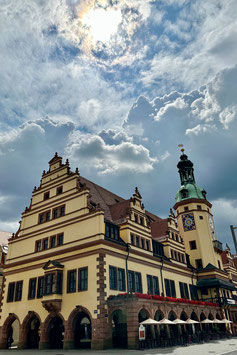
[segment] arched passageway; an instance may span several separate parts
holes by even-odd
[[[157,310],[155,314],[155,315],[154,319],[158,321],[161,321],[164,317],[164,315],[162,311],[161,310]]]
[[[1,348],[4,349],[8,348],[17,347],[18,346],[19,338],[19,333],[20,323],[18,317],[13,313],[11,313],[7,319],[5,321],[2,327],[1,335],[0,340]]]
[[[141,309],[138,315],[138,319],[139,323],[140,323],[149,318],[150,316],[148,311],[143,308],[144,309]]]
[[[121,310],[117,310],[113,313],[112,318],[112,343],[114,348],[126,348],[127,346],[127,323],[126,316]]]
[[[75,319],[74,328],[74,344],[76,349],[82,348],[84,349],[88,348],[87,349],[91,348],[91,339],[92,335],[91,322],[90,318],[88,314],[84,312],[78,312]]]
[[[62,349],[63,347],[63,342],[64,328],[63,321],[59,316],[55,316],[50,320],[48,329],[49,333],[49,348],[52,349]]]
[[[26,328],[27,334],[26,347],[29,349],[38,349],[39,345],[39,341],[40,339],[39,334],[40,322],[37,316],[34,315],[33,317],[29,319],[27,326],[27,330]]]

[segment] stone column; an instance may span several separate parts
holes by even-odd
[[[74,349],[74,334],[73,330],[69,325],[68,321],[65,321],[64,324],[65,329],[64,336],[63,349],[67,350]]]

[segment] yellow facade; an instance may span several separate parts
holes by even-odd
[[[139,298],[153,300],[153,296],[161,295],[160,307],[171,308],[175,299],[191,299],[207,300],[214,303],[209,311],[214,313],[218,312],[216,301],[218,296],[213,287],[208,287],[204,295],[201,288],[194,288],[200,278],[204,280],[214,277],[228,282],[227,289],[231,287],[228,275],[224,272],[220,254],[213,246],[208,219],[211,211],[206,202],[198,202],[202,210],[197,210],[195,201],[187,201],[177,204],[177,221],[172,211],[167,219],[162,219],[146,211],[143,205],[141,196],[137,188],[131,198],[126,200],[100,187],[80,176],[78,170],[71,172],[68,161],[64,165],[61,158],[56,153],[49,163],[49,170],[43,173],[40,186],[34,188],[30,205],[23,213],[19,230],[9,241],[9,249],[4,272],[5,276],[0,325],[0,348],[6,348],[16,343],[19,348],[39,347],[44,348],[62,347],[66,349],[87,347],[104,348],[112,346],[115,340],[112,330],[115,323],[115,306],[117,299],[121,301],[124,307],[132,300],[139,306]],[[135,347],[137,332],[131,330],[129,317],[131,312],[126,315],[121,316],[120,329],[128,329],[126,337],[127,347]],[[188,207],[189,212],[194,214],[196,229],[186,232],[183,227],[182,216],[185,212],[183,207]],[[195,265],[195,259],[203,259],[203,270],[198,271]],[[196,240],[196,249],[191,251],[188,244],[191,240]],[[209,264],[222,270],[204,269]],[[19,334],[13,336],[16,332],[18,326]],[[200,215],[204,216],[202,220],[198,220]],[[136,322],[140,319],[136,313]],[[124,321],[127,317],[126,327]]]

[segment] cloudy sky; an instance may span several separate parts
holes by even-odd
[[[0,230],[13,232],[17,230],[21,213],[29,203],[33,187],[39,184],[42,172],[56,151],[69,160],[72,169],[78,168],[82,175],[126,198],[130,198],[138,185],[146,209],[165,218],[174,204],[176,192],[180,185],[176,166],[180,155],[178,144],[182,143],[188,155],[194,164],[197,184],[207,190],[207,197],[212,204],[218,238],[232,246],[229,224],[237,225],[237,181],[236,177],[237,129],[237,4],[235,0],[20,0],[1,0],[0,17],[0,160],[1,167],[0,186]]]

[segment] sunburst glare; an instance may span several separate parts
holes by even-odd
[[[120,10],[98,8],[100,9],[93,9],[84,15],[82,19],[82,24],[87,27],[90,33],[91,37],[93,41],[108,42],[112,36],[116,34],[118,27],[122,20],[122,16]]]

